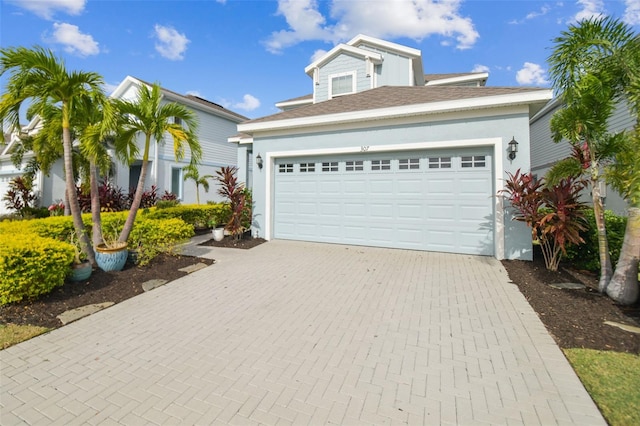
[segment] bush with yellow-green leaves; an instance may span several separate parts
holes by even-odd
[[[49,238],[44,238],[33,233],[29,234],[22,234],[20,239],[8,234],[0,234],[0,305],[19,301],[25,298],[30,298],[49,293],[55,288],[62,285],[69,270],[74,257],[73,247],[67,243]]]

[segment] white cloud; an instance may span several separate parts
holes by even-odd
[[[329,5],[329,17],[336,22],[328,25],[327,18],[320,12],[317,0],[278,0],[278,14],[285,17],[290,29],[273,32],[265,44],[268,51],[278,53],[286,48],[306,40],[320,40],[334,43],[341,40],[347,40],[360,33],[382,38],[406,37],[419,40],[435,34],[445,38],[444,43],[449,44],[452,39],[458,49],[467,49],[472,47],[479,36],[470,18],[462,16],[459,11],[461,0],[451,0],[442,2],[434,0],[382,0],[366,2],[343,0],[330,0]]]
[[[191,91],[187,91],[186,94],[189,95],[198,97],[202,97],[201,93],[199,91],[195,90],[189,90]]]
[[[48,20],[52,19],[54,14],[59,11],[72,15],[77,15],[82,12],[86,4],[86,0],[10,0],[9,2],[28,10],[36,15]]]
[[[155,45],[156,51],[163,57],[170,60],[183,60],[187,45],[190,41],[185,35],[180,33],[172,27],[167,27],[157,24],[154,26],[155,32],[155,36],[158,40]]]
[[[539,10],[530,12],[526,15],[524,19],[515,19],[509,22],[509,24],[517,25],[525,23],[526,21],[534,19],[547,14],[551,9],[550,5],[544,4]]]
[[[602,0],[577,0],[577,4],[583,8],[577,12],[572,21],[579,22],[583,20],[587,20],[593,18],[597,18],[602,16],[604,11],[604,4]]]
[[[95,41],[91,35],[81,33],[78,26],[65,23],[54,23],[53,26],[52,42],[64,45],[64,50],[69,53],[81,56],[97,55],[100,51],[99,44]]]
[[[546,72],[540,65],[533,63],[525,62],[523,68],[518,71],[516,75],[516,80],[519,84],[524,85],[546,85],[549,83],[546,79]]]
[[[474,67],[471,72],[474,73],[489,72],[490,70],[491,69],[487,66],[479,64],[475,64]]]
[[[312,63],[324,56],[327,52],[328,53],[327,51],[322,49],[317,49],[313,54],[311,58],[311,63]]]
[[[237,103],[234,104],[233,107],[239,109],[243,110],[250,111],[257,109],[260,105],[261,104],[259,100],[255,97],[249,94],[245,94],[243,97],[243,102]]]
[[[640,25],[640,0],[625,0],[626,7],[625,12],[623,19],[624,22],[630,25]]]

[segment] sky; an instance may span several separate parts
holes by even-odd
[[[619,18],[640,32],[640,0],[605,1],[601,0],[543,1],[523,0],[273,0],[0,0],[0,48],[42,45],[64,60],[67,69],[97,72],[104,77],[105,90],[108,94],[128,75],[150,82],[158,82],[165,88],[179,93],[200,96],[250,118],[256,118],[279,112],[274,103],[312,93],[312,79],[303,71],[306,66],[338,44],[363,34],[421,50],[425,73],[488,72],[490,86],[526,86],[549,87],[546,61],[553,47],[553,39],[579,20],[606,15]],[[0,79],[3,91],[6,83],[6,75]]]

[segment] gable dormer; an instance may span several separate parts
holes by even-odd
[[[424,75],[422,71],[421,51],[404,46],[362,35],[358,35],[346,44],[340,44],[306,67],[305,72],[313,79],[313,104],[341,96],[347,95],[382,86],[411,86],[424,84]]]

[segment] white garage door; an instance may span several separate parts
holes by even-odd
[[[344,155],[329,157],[285,158],[277,160],[275,165],[274,218],[274,238],[473,254],[493,255],[494,198],[490,150],[470,150],[409,152],[378,154]]]

